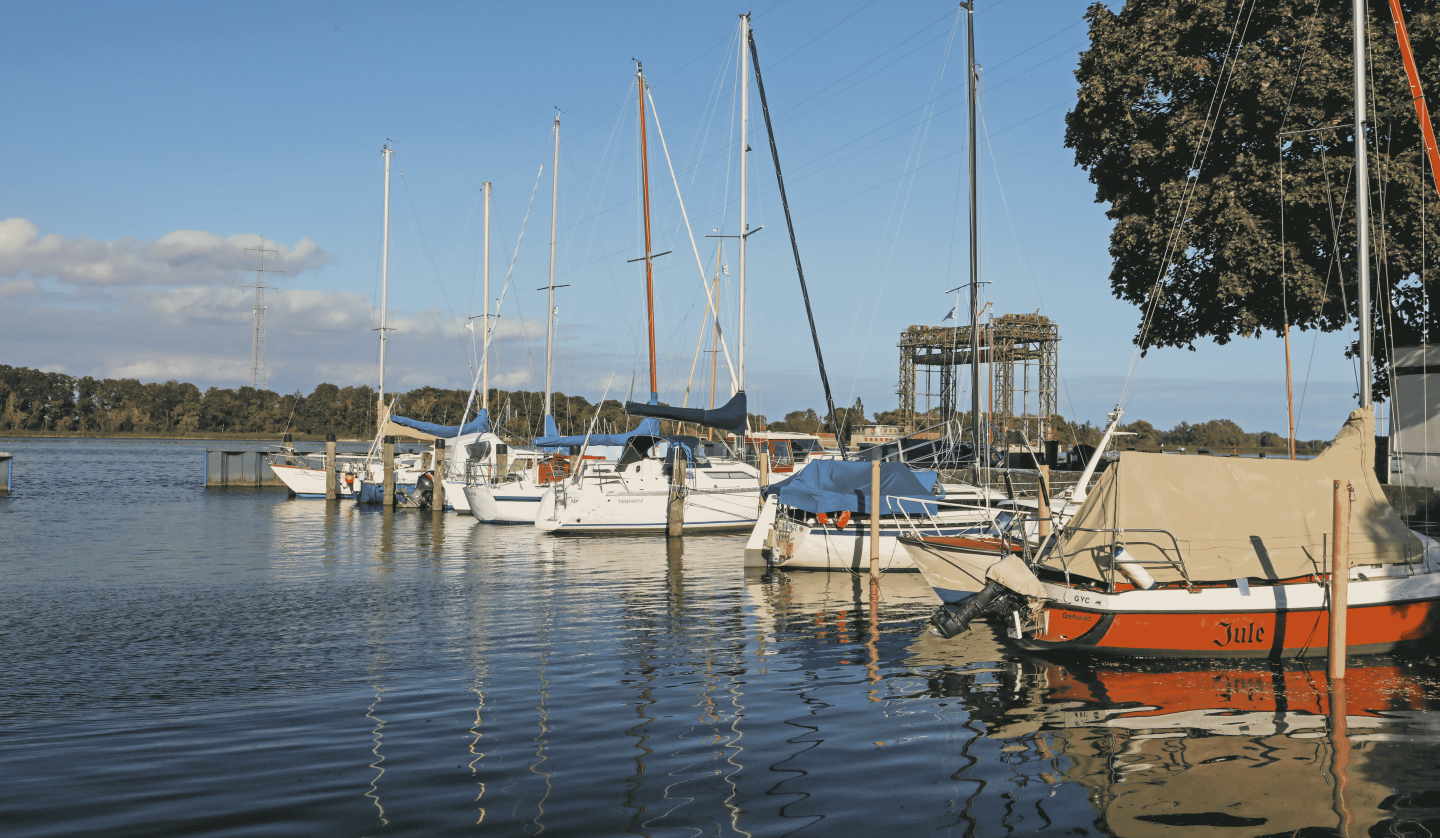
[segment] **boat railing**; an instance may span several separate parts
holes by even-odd
[[[997,506],[974,502],[960,502],[943,500],[933,496],[913,497],[891,495],[885,497],[882,513],[903,518],[905,522],[903,528],[908,534],[923,535],[928,530],[932,534],[939,534],[942,528],[955,528],[956,522],[942,521],[937,515],[941,506],[952,510],[985,513],[985,520],[973,522],[976,528],[991,527],[1002,514],[1013,511]],[[917,512],[907,508],[906,501],[919,507]]]
[[[1176,558],[1146,559],[1132,558],[1119,560],[1113,556],[1109,566],[1107,583],[1111,592],[1116,590],[1116,572],[1123,573],[1121,565],[1143,568],[1150,567],[1167,567],[1179,572],[1187,589],[1194,590],[1178,539],[1168,530],[1156,528],[1095,528],[1067,527],[1065,531],[1067,535],[1074,532],[1108,533],[1113,536],[1112,549],[1117,546],[1124,547],[1123,543],[1119,540],[1119,536],[1133,533],[1140,534],[1162,534],[1171,540]],[[1060,560],[1069,577],[1068,555],[1064,549],[1065,539],[1061,539]],[[1164,548],[1157,544],[1162,556],[1168,556]]]

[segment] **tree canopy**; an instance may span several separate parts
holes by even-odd
[[[1140,347],[1187,346],[1207,336],[1219,343],[1281,330],[1286,322],[1306,329],[1339,330],[1357,314],[1353,184],[1351,2],[1338,0],[1131,0],[1116,14],[1099,2],[1089,7],[1090,45],[1077,68],[1078,103],[1067,116],[1066,139],[1115,223],[1110,240],[1112,293],[1144,310],[1163,275],[1149,331],[1135,335]],[[1375,354],[1382,365],[1389,345],[1417,344],[1440,309],[1426,304],[1437,278],[1432,266],[1421,285],[1422,254],[1431,261],[1440,245],[1434,221],[1437,197],[1423,158],[1422,139],[1386,1],[1371,0],[1368,28],[1370,126],[1365,137],[1371,174],[1374,299],[1378,310]],[[1440,90],[1440,15],[1419,0],[1401,0],[1427,100]]]

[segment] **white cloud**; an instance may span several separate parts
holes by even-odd
[[[19,217],[0,221],[0,276],[53,278],[67,284],[96,287],[135,285],[176,285],[211,282],[233,282],[238,269],[256,264],[257,254],[246,249],[261,245],[260,237],[252,234],[224,237],[204,231],[176,230],[150,242],[127,237],[110,242],[81,238],[68,239],[54,233],[41,236],[35,224]],[[279,252],[267,255],[267,265],[291,275],[320,268],[334,259],[309,239],[303,239],[291,248],[266,240],[264,245]]]

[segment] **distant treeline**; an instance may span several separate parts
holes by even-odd
[[[233,433],[272,436],[287,432],[315,435],[333,433],[343,438],[370,438],[376,433],[377,398],[375,388],[319,384],[309,395],[280,393],[248,387],[201,389],[183,382],[143,383],[135,379],[98,379],[0,365],[0,430],[108,435],[120,433],[159,434]],[[1285,436],[1269,432],[1247,433],[1232,421],[1221,419],[1193,425],[1182,422],[1169,431],[1160,431],[1143,419],[1120,427],[1136,435],[1121,439],[1119,447],[1155,448],[1166,447],[1248,448],[1285,446]],[[621,432],[634,427],[640,420],[624,415],[620,400],[607,400],[597,406],[580,397],[554,393],[551,405],[561,434],[584,434],[599,411],[596,432]],[[488,395],[493,425],[520,439],[539,435],[543,429],[543,393],[492,389]],[[396,413],[412,418],[444,425],[457,424],[469,397],[468,391],[422,387],[396,396]],[[805,432],[834,432],[830,422],[812,409],[791,412],[773,424],[762,415],[751,414],[751,428]],[[836,409],[844,436],[863,424],[894,424],[899,411],[882,412],[869,419],[859,398],[852,407]],[[1098,444],[1103,429],[1089,423],[1075,425],[1057,416],[1055,437],[1065,443]],[[1297,442],[1299,448],[1318,451],[1328,440]],[[938,423],[938,415],[917,416],[921,427]]]
[[[1273,432],[1248,433],[1230,419],[1218,419],[1196,424],[1181,422],[1169,431],[1162,431],[1143,420],[1121,425],[1118,430],[1135,434],[1117,439],[1118,448],[1134,447],[1140,449],[1178,448],[1245,449],[1287,447],[1287,437]],[[1100,443],[1104,428],[1090,423],[1076,424],[1056,415],[1053,419],[1054,438],[1065,444],[1079,443],[1093,445]],[[831,431],[832,422],[810,409],[788,413],[783,420],[768,424],[769,429],[811,433]],[[855,427],[870,423],[865,417],[863,405],[858,399],[852,408],[837,408],[837,419],[847,434]],[[877,412],[872,424],[898,425],[901,420],[900,411]],[[917,427],[923,428],[941,425],[941,419],[938,410],[916,416]],[[1297,450],[1318,451],[1328,446],[1329,440],[1296,441]],[[963,427],[968,426],[970,413],[958,414],[958,422]],[[1018,444],[1026,441],[1017,433],[1012,433],[1010,442]]]
[[[280,393],[245,386],[233,389],[211,387],[203,392],[194,384],[178,382],[143,383],[135,379],[99,379],[0,365],[0,430],[104,435],[122,433],[159,434],[239,433],[272,436],[287,432],[302,434],[335,434],[343,438],[368,438],[376,434],[377,390],[367,386],[342,388],[330,383],[319,384],[309,395]],[[468,391],[424,387],[401,394],[386,394],[395,400],[397,415],[446,425],[458,423],[469,396]],[[543,393],[491,389],[489,395],[492,419],[507,431],[522,438],[539,434],[542,429]],[[552,408],[561,433],[584,433],[598,409],[584,398],[553,394]],[[598,432],[626,431],[639,421],[623,414],[621,402],[607,399],[599,408]]]

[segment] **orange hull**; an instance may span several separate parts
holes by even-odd
[[[1328,639],[1328,612],[1323,609],[1286,611],[1184,612],[1100,612],[1050,602],[1038,630],[1016,640],[1024,648],[1039,651],[1076,651],[1097,654],[1142,657],[1221,657],[1288,658],[1326,654]],[[1422,600],[1351,607],[1348,612],[1347,650],[1353,654],[1377,653],[1412,645],[1431,635],[1440,616],[1440,600]]]

